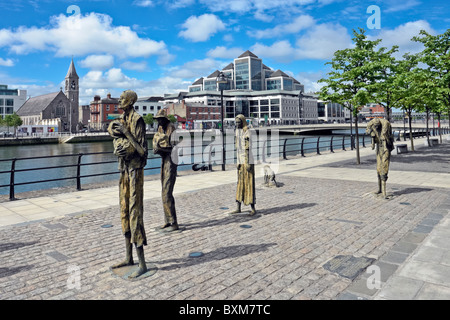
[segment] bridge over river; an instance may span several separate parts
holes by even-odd
[[[297,125],[275,126],[254,128],[255,130],[268,129],[275,129],[279,130],[280,134],[306,135],[311,134],[318,134],[316,135],[326,134],[331,135],[334,130],[350,130],[350,123],[343,123],[341,124],[307,124]],[[393,130],[402,130],[405,128],[403,123],[399,122],[400,123],[392,123]],[[422,129],[426,128],[426,124],[422,123],[413,123],[413,129]],[[365,129],[368,123],[358,123],[358,129]],[[432,123],[429,127],[431,131],[433,128]],[[353,131],[355,127],[354,123],[352,123]],[[408,130],[408,125],[406,125],[406,130]]]

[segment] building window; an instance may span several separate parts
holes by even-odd
[[[245,59],[245,60],[238,61],[240,60],[235,60],[235,65],[236,75],[235,80],[236,78],[236,89],[249,89],[249,66],[248,59]]]
[[[6,99],[6,106],[14,106],[14,100],[12,99]]]
[[[205,91],[216,91],[217,87],[216,81],[215,79],[213,80],[205,80],[204,83]]]
[[[293,83],[292,79],[283,79],[283,89],[285,90],[292,91],[293,89]]]
[[[150,106],[150,110],[153,111],[154,111],[154,106]]]
[[[275,80],[267,80],[267,90],[281,89],[281,80],[279,79]]]
[[[57,106],[55,112],[55,116],[57,117],[61,117],[65,116],[65,109],[64,105],[62,101],[60,101]]]
[[[143,111],[146,111],[147,110],[147,106],[143,106]]]
[[[3,106],[4,104],[4,99],[0,99],[0,106]]]
[[[119,106],[115,105],[114,110],[115,111],[117,112],[118,111],[118,107]]]
[[[136,112],[137,111],[139,111],[139,106],[137,104],[135,107]]]
[[[110,111],[110,105],[106,105],[106,111]]]

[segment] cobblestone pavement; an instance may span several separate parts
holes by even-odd
[[[245,214],[230,216],[227,212],[234,209],[235,184],[231,183],[176,195],[177,218],[184,231],[165,235],[153,229],[163,224],[162,204],[159,199],[145,200],[145,225],[148,241],[145,251],[147,264],[156,270],[156,274],[137,280],[126,280],[113,275],[108,267],[123,259],[125,250],[117,205],[30,223],[0,227],[0,299],[151,299],[240,300],[249,299],[294,300],[313,299],[374,299],[381,286],[371,289],[367,284],[372,277],[365,264],[353,277],[345,276],[345,268],[331,269],[327,267],[338,257],[367,258],[381,270],[380,279],[382,287],[402,264],[426,238],[436,224],[448,213],[450,206],[449,189],[408,184],[387,184],[394,197],[390,200],[382,200],[372,193],[377,187],[376,182],[345,180],[323,177],[306,177],[298,175],[295,170],[277,176],[280,188],[263,188],[261,178],[257,178],[257,214],[252,217]],[[189,257],[191,252],[202,252],[201,257]]]

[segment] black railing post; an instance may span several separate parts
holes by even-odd
[[[304,157],[305,156],[304,153],[304,143],[305,139],[303,136],[301,144],[301,156]]]
[[[365,134],[363,134],[362,137],[362,142],[363,148],[367,147],[365,145]]]
[[[80,191],[81,189],[81,159],[83,155],[83,153],[79,153],[78,155],[77,170],[77,178],[76,176],[77,184],[77,190]]]
[[[15,164],[17,159],[15,158],[13,159],[12,159],[10,177],[10,195],[9,199],[10,201],[15,200],[15,186],[14,188],[15,180]]]
[[[405,129],[403,135],[404,141],[406,141],[406,131]]]
[[[212,168],[211,157],[212,149],[212,145],[210,145],[209,155],[208,160],[208,170],[210,171],[214,170]],[[223,147],[222,152],[224,152],[225,147],[224,149]],[[223,170],[224,172],[224,169]]]
[[[343,151],[346,151],[345,144],[345,135],[343,135],[342,143],[342,147]]]
[[[320,155],[319,143],[320,141],[320,135],[317,140],[317,147],[316,145],[317,149],[317,154]]]
[[[286,160],[287,160],[286,151],[286,144],[288,140],[289,139],[285,139],[284,141],[283,150],[283,159]]]
[[[334,153],[333,146],[333,140],[334,136],[331,137],[330,146],[330,152],[333,153]]]

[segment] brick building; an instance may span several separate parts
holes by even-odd
[[[107,97],[103,99],[98,95],[94,96],[94,100],[90,102],[90,123],[89,125],[91,130],[106,131],[109,124],[112,120],[119,118],[123,111],[119,107],[119,98],[112,98],[111,94],[107,94]]]

